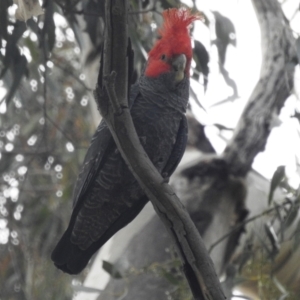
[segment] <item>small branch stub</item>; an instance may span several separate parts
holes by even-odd
[[[104,78],[104,84],[109,98],[112,105],[113,110],[114,114],[120,115],[122,112],[123,111],[121,106],[117,98],[117,97],[115,89],[115,82],[117,74],[115,71],[112,71],[110,75],[105,75]]]

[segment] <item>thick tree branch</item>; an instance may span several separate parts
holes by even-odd
[[[248,172],[256,155],[260,152],[264,150],[267,140],[272,128],[273,119],[277,117],[285,101],[292,91],[293,85],[294,68],[297,63],[295,41],[290,28],[287,23],[279,2],[276,0],[252,0],[260,24],[263,54],[263,61],[260,78],[241,117],[233,138],[225,150],[224,157],[230,167],[232,175],[245,176]]]
[[[178,249],[178,253],[183,262],[186,275],[195,298],[201,300],[212,300],[225,299],[223,294],[211,260],[197,230],[184,207],[171,188],[161,176],[149,159],[140,143],[133,124],[127,102],[127,75],[128,71],[127,60],[128,49],[127,44],[127,1],[107,0],[106,5],[106,24],[104,52],[96,92],[99,107],[102,115],[108,125],[119,150],[131,171],[153,204],[156,211],[166,226]]]

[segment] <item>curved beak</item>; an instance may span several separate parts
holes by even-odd
[[[185,55],[183,54],[181,54],[179,55],[173,59],[172,64],[172,68],[175,74],[175,82],[178,83],[183,80],[184,76],[184,72],[186,67],[186,64],[187,60]]]

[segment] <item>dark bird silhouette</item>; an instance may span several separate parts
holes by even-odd
[[[163,13],[164,23],[159,32],[161,37],[150,52],[145,71],[136,84],[131,87],[129,103],[132,117],[137,133],[144,148],[149,157],[162,176],[167,178],[173,173],[181,159],[185,149],[187,138],[187,125],[185,113],[189,95],[189,73],[192,55],[191,42],[188,31],[188,25],[198,18],[185,9],[170,9]],[[106,123],[102,121],[93,137],[85,158],[84,164],[74,190],[74,203],[72,216],[68,227],[52,253],[52,259],[57,267],[65,272],[72,274],[77,274],[85,267],[93,254],[112,236],[136,217],[148,201],[146,196],[124,161],[116,146]]]

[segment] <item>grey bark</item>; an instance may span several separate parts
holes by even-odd
[[[252,0],[261,29],[263,59],[260,78],[241,117],[231,141],[228,145],[223,154],[224,160],[228,163],[231,173],[237,176],[245,176],[250,169],[255,156],[260,152],[264,150],[268,137],[272,129],[273,120],[277,117],[285,101],[292,92],[293,88],[294,69],[297,62],[297,57],[295,41],[291,30],[278,1],[274,0]]]

